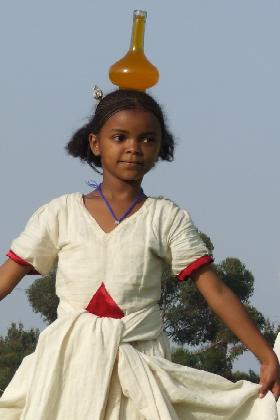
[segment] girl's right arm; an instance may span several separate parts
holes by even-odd
[[[0,300],[4,299],[15,287],[25,275],[33,269],[29,266],[24,266],[17,263],[10,259],[6,260],[0,267]]]

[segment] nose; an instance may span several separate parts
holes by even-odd
[[[141,144],[138,140],[134,138],[129,138],[131,139],[128,139],[126,151],[127,153],[138,154],[142,154],[141,145]]]

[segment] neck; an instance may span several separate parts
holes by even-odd
[[[127,200],[131,201],[138,195],[141,189],[141,185],[142,179],[135,181],[124,181],[120,180],[112,179],[104,175],[102,182],[102,190],[104,194],[108,199],[113,200],[115,199],[120,200]]]

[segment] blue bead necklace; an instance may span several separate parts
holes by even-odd
[[[133,209],[140,200],[141,198],[146,197],[141,187],[140,193],[135,197],[135,198],[131,204],[128,208],[120,218],[117,217],[112,208],[110,204],[104,195],[102,191],[101,184],[99,184],[96,189],[99,194],[100,195],[111,214],[116,224],[120,224],[128,215]]]

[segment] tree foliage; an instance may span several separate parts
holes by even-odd
[[[27,297],[35,313],[40,313],[43,319],[43,321],[49,324],[56,320],[57,316],[57,308],[59,301],[55,291],[56,268],[54,268],[49,274],[38,279],[34,281],[31,285],[26,291]]]
[[[216,316],[214,316],[203,296],[200,294],[191,280],[186,281],[182,284],[178,284],[173,278],[168,278],[163,287],[162,298],[160,303],[163,310],[163,314],[165,329],[169,337],[175,342],[179,344],[185,344],[196,345],[207,342],[215,342],[219,341],[228,342],[236,342],[237,340],[233,335]],[[264,317],[254,308],[249,303],[249,298],[253,293],[253,284],[254,280],[252,275],[238,259],[234,258],[228,258],[215,266],[218,274],[222,279],[237,295],[247,308],[255,320],[258,326],[262,328],[265,322]]]
[[[4,337],[0,337],[0,389],[4,390],[12,378],[16,370],[20,364],[23,358],[34,351],[36,346],[39,335],[39,329],[32,329],[26,332],[23,328],[23,324],[19,323],[18,327],[15,323],[12,323],[7,332],[7,335]]]

